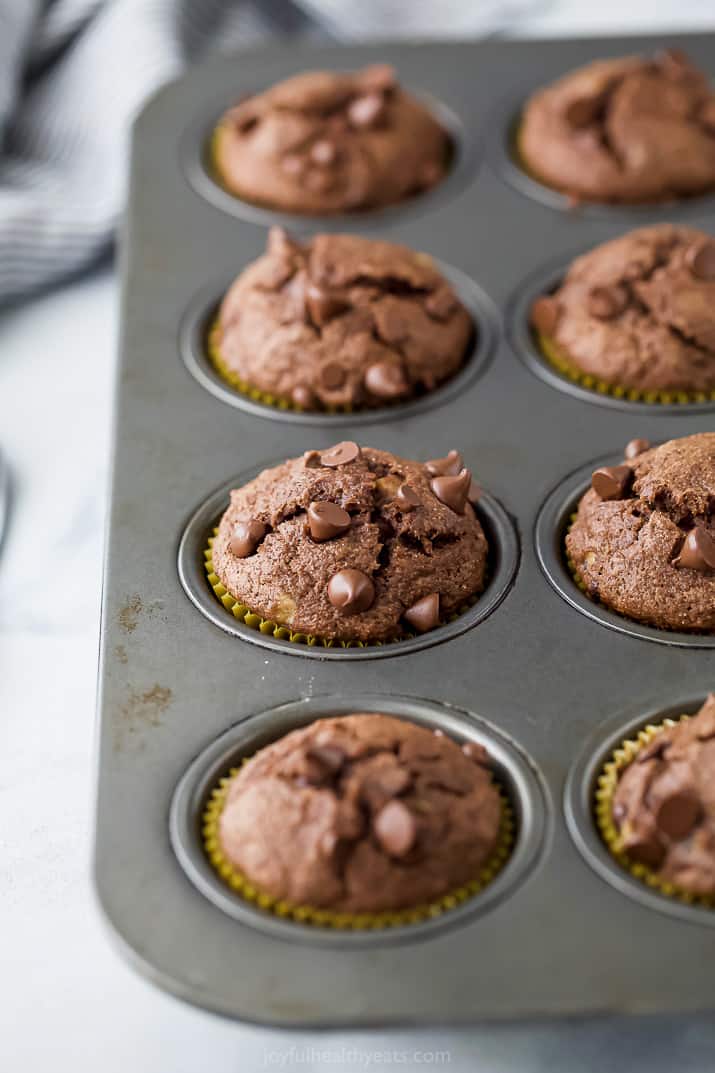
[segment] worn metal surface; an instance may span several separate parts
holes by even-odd
[[[137,121],[124,252],[123,324],[115,438],[115,462],[104,590],[99,693],[100,727],[95,871],[101,905],[123,949],[156,982],[192,1002],[247,1020],[294,1026],[369,1025],[703,1009],[715,1004],[715,930],[708,921],[685,919],[603,876],[583,811],[583,782],[600,756],[617,729],[697,701],[715,684],[714,652],[704,645],[672,645],[608,628],[562,599],[540,568],[535,542],[537,516],[554,487],[591,460],[615,453],[634,435],[661,440],[715,427],[714,411],[609,406],[562,391],[533,372],[517,350],[519,297],[530,278],[581,250],[649,220],[682,220],[711,227],[713,198],[681,206],[575,212],[504,173],[503,150],[516,95],[595,57],[623,53],[622,40],[266,51],[235,59],[216,59],[158,94]],[[299,231],[347,229],[424,249],[461,274],[503,312],[490,362],[434,404],[359,422],[283,421],[229,405],[190,372],[183,359],[195,316],[203,316],[226,282],[264,249],[267,222],[283,216],[234,208],[200,173],[200,136],[226,103],[306,67],[347,67],[380,59],[394,61],[403,82],[439,102],[462,143],[458,170],[442,188],[402,209],[332,220],[290,220]],[[484,913],[465,913],[432,935],[334,945],[304,937],[298,943],[225,912],[189,881],[169,841],[169,816],[173,792],[195,758],[231,728],[240,743],[243,721],[275,706],[333,694],[337,702],[367,692],[385,697],[411,696],[446,706],[444,718],[481,719],[516,745],[540,787],[544,837],[534,867]],[[294,658],[223,631],[187,599],[180,582],[176,556],[187,522],[208,498],[238,474],[350,437],[410,457],[436,457],[455,445],[518,530],[522,553],[514,585],[486,619],[438,644],[373,660]],[[713,38],[702,35],[681,42],[706,70],[712,57]],[[562,801],[570,773],[567,813],[579,846],[572,840]],[[627,49],[655,49],[661,42],[633,40]]]

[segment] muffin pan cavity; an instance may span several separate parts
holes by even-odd
[[[552,364],[542,350],[529,322],[530,311],[535,299],[555,292],[561,283],[573,259],[588,251],[581,249],[573,253],[572,257],[563,259],[539,269],[520,284],[508,304],[507,319],[507,331],[511,345],[516,355],[532,373],[549,385],[575,399],[641,417],[645,414],[657,416],[709,413],[715,412],[715,400],[666,402],[629,398],[627,389],[618,395],[604,385],[598,386],[595,377],[589,377],[594,386],[585,386],[582,379],[572,378]]]
[[[224,187],[216,175],[211,163],[211,140],[222,115],[239,97],[268,88],[269,82],[248,92],[235,92],[214,102],[212,106],[197,116],[186,129],[181,140],[180,151],[182,170],[194,190],[216,208],[248,222],[264,226],[279,225],[296,232],[314,231],[319,227],[324,230],[338,231],[369,223],[373,226],[387,227],[426,212],[438,210],[450,202],[472,181],[479,166],[481,148],[478,139],[468,130],[450,104],[434,95],[405,85],[405,89],[428,109],[448,134],[451,145],[451,157],[446,177],[431,189],[414,195],[400,203],[356,212],[321,215],[290,213],[271,209],[239,198]],[[297,65],[295,73],[303,68]]]
[[[595,820],[596,792],[599,778],[605,765],[624,740],[635,738],[640,730],[647,725],[660,725],[666,719],[677,719],[683,714],[692,714],[700,708],[704,698],[680,700],[668,706],[658,707],[625,721],[621,715],[599,728],[586,742],[582,752],[570,770],[564,790],[564,808],[566,820],[572,839],[589,866],[613,887],[642,906],[667,915],[681,921],[711,928],[715,926],[715,910],[683,902],[652,888],[622,867],[608,849],[600,834]]]
[[[493,726],[473,714],[452,709],[427,700],[393,695],[380,696],[361,693],[349,696],[323,696],[292,702],[246,719],[215,740],[192,762],[175,789],[170,810],[170,837],[179,862],[192,883],[220,909],[238,921],[261,930],[274,937],[324,947],[360,948],[423,940],[449,928],[460,927],[495,908],[526,880],[542,853],[548,825],[546,798],[540,774],[525,754]],[[303,925],[261,910],[232,891],[215,872],[206,855],[201,836],[201,818],[211,791],[232,767],[286,733],[322,717],[348,714],[354,712],[378,712],[393,715],[439,730],[460,743],[474,741],[486,747],[492,759],[495,780],[512,807],[515,823],[515,834],[511,852],[501,871],[480,892],[431,920],[374,930],[351,931]]]
[[[484,621],[499,605],[512,587],[519,563],[520,554],[518,537],[508,514],[495,498],[484,491],[475,509],[484,530],[490,550],[486,588],[472,605],[452,620],[425,633],[403,640],[360,647],[341,647],[339,641],[330,646],[317,642],[312,644],[275,637],[273,632],[247,626],[224,607],[209,585],[204,564],[204,552],[226,506],[231,490],[244,484],[274,462],[242,474],[219,488],[200,505],[189,520],[179,544],[178,567],[181,584],[192,603],[214,624],[235,637],[278,652],[321,660],[342,660],[347,661],[381,659],[412,653],[452,639]]]
[[[202,290],[191,303],[183,319],[180,331],[180,351],[186,367],[199,384],[220,400],[253,415],[303,426],[339,427],[393,421],[418,415],[432,408],[446,404],[469,388],[487,369],[501,334],[500,316],[497,308],[483,289],[460,270],[436,260],[436,267],[444,275],[471,316],[475,329],[462,365],[455,375],[444,382],[434,390],[406,402],[345,413],[335,412],[302,411],[278,405],[271,405],[236,389],[224,379],[211,360],[208,351],[208,333],[216,318],[221,299],[234,278],[226,279],[221,284]]]
[[[705,649],[715,649],[715,635],[672,631],[648,626],[629,619],[590,599],[579,587],[568,566],[565,551],[565,537],[581,497],[589,488],[593,471],[600,466],[616,466],[622,462],[622,455],[613,455],[590,462],[565,478],[548,496],[539,512],[535,528],[535,543],[538,559],[545,576],[559,595],[572,607],[594,621],[610,629],[630,636],[664,645]]]

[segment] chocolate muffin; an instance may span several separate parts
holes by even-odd
[[[378,407],[430,391],[460,369],[473,333],[471,318],[431,259],[406,247],[350,235],[318,235],[304,244],[291,240],[283,230],[275,227],[269,234],[267,252],[240,275],[223,300],[210,344],[215,364],[230,382],[242,383],[303,410]]]
[[[580,500],[576,518],[565,540],[569,559],[586,592],[605,606],[636,621],[671,630],[710,632],[715,630],[715,433],[700,433],[651,448],[646,441],[634,440],[628,445],[623,465],[598,468],[592,476],[592,486]]]
[[[523,164],[537,179],[577,200],[639,203],[656,202],[700,194],[715,188],[715,99],[707,79],[680,51],[668,50],[651,59],[634,56],[591,63],[534,94],[526,105],[518,137],[518,148]]]
[[[487,541],[472,506],[479,493],[458,452],[424,464],[347,441],[323,451],[311,451],[264,472],[242,488],[233,491],[212,547],[212,568],[229,594],[257,615],[301,633],[342,641],[379,642],[429,630],[459,611],[484,588],[487,563]]]
[[[431,902],[476,878],[497,849],[501,816],[501,799],[489,773],[487,751],[473,743],[461,747],[441,733],[388,715],[363,713],[319,720],[286,736],[262,750],[231,780],[219,821],[218,837],[225,858],[260,890],[290,903],[351,913],[396,910]]]
[[[672,884],[679,890],[698,896],[715,895],[715,695],[711,693],[697,714],[659,731],[622,772],[613,798],[612,817],[619,834],[619,849],[633,862],[643,864],[654,871],[661,882]]]
[[[635,390],[639,393],[711,393],[715,391],[715,240],[705,233],[686,227],[665,224],[639,229],[601,245],[575,260],[555,293],[536,300],[531,311],[531,320],[545,354],[554,354],[570,366],[611,385]]]
[[[445,176],[451,152],[450,138],[426,107],[401,89],[391,66],[375,65],[354,73],[308,72],[297,75],[239,103],[222,118],[213,139],[213,163],[221,183],[235,196],[276,210],[312,214],[330,214],[378,208],[401,201],[438,184]]]

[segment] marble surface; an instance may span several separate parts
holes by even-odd
[[[101,1060],[102,1073],[192,1073],[210,1065],[244,1071],[272,1068],[311,1070],[444,1067],[454,1070],[599,1071],[615,1066],[631,1071],[706,1071],[715,1067],[715,1029],[710,1018],[604,1023],[483,1027],[477,1030],[323,1035],[274,1032],[224,1022],[158,992],[127,967],[113,948],[94,901],[89,878],[96,662],[103,523],[105,513],[117,327],[117,286],[111,264],[72,285],[0,315],[0,446],[10,464],[13,508],[0,559],[0,957],[3,987],[0,1008],[0,1070],[31,1072],[42,1069],[94,1071]],[[577,3],[554,4],[541,20],[518,27],[522,32],[605,32],[617,25],[631,30],[715,25],[712,2],[654,5],[632,1],[617,23],[617,5],[609,1],[593,9]]]

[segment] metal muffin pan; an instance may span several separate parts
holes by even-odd
[[[200,160],[210,119],[243,94],[307,68],[348,68],[388,59],[406,84],[445,106],[458,124],[460,153],[476,160],[498,103],[513,91],[514,72],[534,86],[599,56],[623,54],[622,40],[264,50],[238,59],[217,58],[159,92],[136,122],[123,265],[122,331],[112,495],[103,597],[95,873],[100,903],[125,953],[150,979],[191,1002],[241,1019],[288,1026],[352,1026],[468,1022],[492,1018],[691,1011],[714,1006],[715,928],[651,908],[592,867],[560,804],[571,771],[581,787],[583,755],[602,757],[604,726],[630,726],[657,710],[679,708],[714,687],[715,665],[706,644],[655,644],[635,631],[610,630],[560,596],[543,574],[534,545],[538,517],[545,547],[562,524],[566,493],[576,496],[585,479],[561,490],[549,533],[543,507],[554,487],[594,458],[617,455],[634,435],[657,441],[715,427],[712,412],[595,406],[536,377],[512,348],[515,288],[571,255],[652,219],[682,218],[707,230],[712,223],[708,200],[639,212],[564,213],[518,193],[496,168],[474,169],[400,209],[322,220],[297,218],[299,232],[348,230],[425,250],[479,289],[505,313],[504,329],[494,317],[492,359],[454,390],[435,394],[427,405],[339,418],[339,430],[319,414],[301,422],[228,404],[187,370],[186,338],[235,274],[264,250],[267,224],[286,220],[215,196],[186,172],[187,151]],[[509,884],[509,896],[491,901],[487,890],[427,934],[406,928],[388,947],[365,935],[336,946],[296,925],[296,942],[228,911],[190,881],[171,843],[183,801],[182,838],[196,849],[202,778],[259,724],[277,728],[275,712],[341,712],[367,689],[406,716],[459,720],[460,727],[510,742],[538,783],[543,837],[530,865]],[[486,490],[483,520],[503,502],[509,511],[504,530],[523,553],[508,595],[475,627],[467,617],[441,643],[395,644],[389,658],[310,658],[303,647],[289,660],[281,646],[252,644],[198,604],[224,614],[202,578],[202,544],[236,476],[347,437],[413,458],[437,457],[458,446]],[[700,36],[670,40],[706,68],[715,40]],[[650,51],[664,42],[634,39],[627,48]]]
[[[242,922],[289,941],[348,949],[417,941],[482,914],[498,904],[526,878],[538,859],[546,834],[543,781],[532,762],[512,742],[482,720],[447,707],[406,697],[360,693],[338,699],[332,695],[307,698],[258,714],[231,728],[198,756],[181,779],[172,800],[170,819],[171,840],[180,862],[192,882],[222,910]],[[480,894],[437,917],[421,923],[364,932],[345,932],[289,922],[255,907],[231,891],[209,864],[203,848],[198,819],[203,813],[212,789],[240,760],[292,730],[326,716],[372,711],[399,716],[444,732],[457,741],[474,741],[486,746],[493,760],[495,776],[514,809],[516,828],[514,849],[501,872]]]
[[[463,273],[449,265],[439,262],[436,267],[450,282],[478,328],[473,335],[462,366],[455,375],[434,390],[408,402],[350,414],[340,413],[302,412],[270,406],[241,393],[228,384],[213,365],[208,354],[207,341],[209,326],[216,316],[222,296],[245,265],[236,266],[232,274],[220,285],[202,290],[191,304],[182,324],[180,336],[180,349],[187,368],[198,381],[216,397],[229,404],[258,416],[300,424],[333,427],[349,424],[354,426],[394,420],[399,417],[413,415],[443,403],[467,389],[473,380],[485,371],[501,333],[499,312],[486,293]]]
[[[490,495],[484,491],[475,509],[489,543],[488,577],[485,589],[474,604],[451,621],[426,633],[397,642],[361,647],[326,647],[321,644],[312,646],[287,640],[281,640],[245,625],[223,606],[209,586],[204,565],[204,550],[229,501],[230,491],[248,482],[261,470],[276,464],[275,460],[235,477],[207,498],[192,515],[181,538],[178,554],[178,572],[185,592],[198,609],[219,627],[234,636],[284,654],[326,660],[364,660],[386,658],[414,652],[448,640],[483,621],[497,608],[512,586],[519,562],[519,545],[517,536],[506,510]]]

